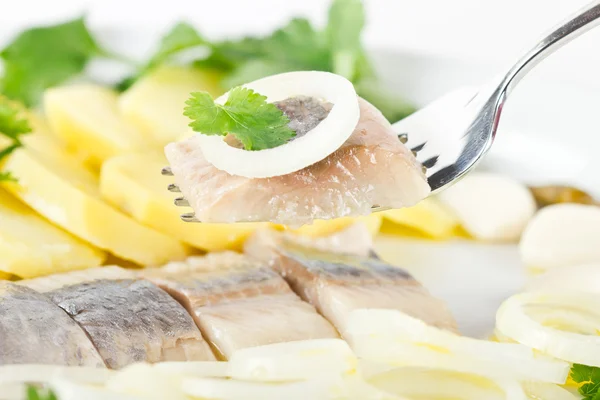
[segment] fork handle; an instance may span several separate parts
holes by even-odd
[[[568,18],[560,24],[548,35],[514,65],[504,78],[501,87],[504,89],[505,95],[508,95],[520,80],[535,66],[548,56],[575,38],[597,26],[600,25],[600,0],[595,0],[578,12]]]

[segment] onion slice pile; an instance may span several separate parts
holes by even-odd
[[[420,399],[439,398],[448,398],[466,400],[527,400],[528,398],[518,381],[510,380],[492,379],[480,376],[441,370],[423,368],[403,367],[370,378],[369,383],[378,388],[394,395]]]
[[[377,363],[393,366],[416,366],[481,375],[493,378],[529,380],[560,384],[565,383],[570,369],[569,363],[559,360],[534,354],[531,348],[519,344],[501,343],[478,340],[460,336],[428,325],[421,321],[396,310],[363,309],[353,311],[349,316],[347,322],[347,330],[352,348],[358,357]]]
[[[195,135],[207,161],[217,168],[230,174],[250,178],[265,178],[283,175],[295,172],[324,159],[338,149],[351,135],[359,120],[360,114],[357,94],[351,82],[341,76],[327,72],[309,71],[302,71],[274,75],[243,85],[267,97],[267,102],[274,102],[301,95],[312,97],[332,103],[333,107],[328,116],[313,129],[304,135],[278,147],[256,151],[249,151],[232,147],[224,141],[222,136]],[[228,93],[215,100],[219,104],[224,104],[228,97]]]
[[[573,333],[579,331],[589,331],[589,320],[585,318],[585,326],[580,325],[583,321],[579,312],[587,313],[591,318],[600,320],[600,312],[597,307],[600,302],[600,295],[589,293],[554,293],[534,292],[515,295],[504,302],[498,311],[496,319],[497,329],[504,335],[518,342],[552,356],[573,363],[578,363],[590,366],[600,367],[600,336],[589,334]],[[542,316],[557,316],[560,320],[560,324],[569,330],[564,330],[549,326],[535,319],[535,310],[532,314],[527,311],[541,305],[547,305],[552,307],[552,312]],[[570,311],[558,314],[561,308]],[[569,313],[574,314],[573,318],[569,320]]]

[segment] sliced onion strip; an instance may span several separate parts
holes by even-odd
[[[310,340],[280,343],[238,350],[231,357],[229,363],[229,374],[232,378],[250,381],[273,382],[281,382],[310,379],[332,375],[337,376],[350,375],[356,373],[358,360],[346,342],[340,339],[318,339]]]
[[[498,330],[509,338],[554,357],[573,363],[578,363],[593,366],[600,367],[600,336],[595,336],[569,332],[546,326],[535,320],[524,310],[529,305],[542,304],[554,305],[556,307],[578,308],[597,315],[598,311],[597,305],[600,304],[600,295],[585,293],[543,293],[525,293],[513,296],[503,303],[497,313],[496,321]]]
[[[250,178],[265,178],[292,173],[322,160],[335,151],[350,137],[359,120],[360,113],[357,95],[351,82],[341,76],[326,72],[312,71],[298,71],[271,76],[243,85],[267,97],[268,102],[274,102],[301,95],[314,97],[332,103],[333,107],[326,118],[313,129],[304,135],[276,148],[254,151],[235,148],[227,144],[221,136],[213,136],[198,134],[193,138],[198,142],[207,161],[217,168],[230,174]],[[228,92],[215,101],[220,104],[224,104],[228,97]]]

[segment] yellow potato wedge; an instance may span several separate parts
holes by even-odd
[[[98,181],[95,175],[80,166],[78,161],[65,154],[37,153],[31,149],[21,148],[8,157],[5,168],[13,173],[19,180],[18,184],[7,184],[6,187],[27,204],[43,216],[78,237],[121,258],[143,265],[159,265],[172,260],[183,259],[188,253],[189,248],[176,240],[140,224],[103,201],[98,188]]]
[[[80,84],[49,89],[45,92],[43,101],[48,123],[54,134],[64,141],[70,151],[85,156],[86,160],[91,166],[99,167],[104,160],[116,155],[132,152],[151,147],[152,143],[148,141],[136,127],[128,123],[121,117],[117,106],[118,96],[115,92],[105,87],[88,84]]]
[[[215,71],[188,67],[172,66],[165,66],[157,69],[138,81],[119,98],[119,108],[123,116],[144,133],[146,137],[152,138],[161,146],[176,140],[188,129],[189,119],[183,115],[186,100],[190,97],[190,93],[196,91],[208,91],[214,98],[224,93],[219,84],[221,74]]]
[[[407,232],[416,231],[434,239],[443,239],[455,236],[460,225],[460,223],[455,215],[433,198],[426,198],[415,206],[407,208],[386,211],[382,212],[383,218],[387,221],[400,226],[397,230],[397,234],[402,235]],[[389,233],[393,233],[393,226],[392,229]],[[409,228],[408,230],[402,228]]]
[[[217,251],[229,249],[240,249],[244,240],[256,229],[270,226],[270,224],[254,223],[223,224],[187,223],[180,220],[180,215],[191,210],[180,207],[176,207],[173,203],[175,195],[167,190],[167,186],[173,182],[173,178],[161,176],[160,172],[163,167],[168,165],[166,158],[162,153],[154,152],[145,154],[118,156],[105,162],[101,170],[101,182],[100,189],[103,197],[116,207],[133,216],[137,221],[198,248],[208,251]]]
[[[0,190],[0,272],[7,274],[12,274],[24,278],[31,278],[46,275],[100,266],[106,257],[105,253],[72,236],[41,217],[32,210],[4,190]]]
[[[294,233],[310,237],[317,237],[330,235],[346,228],[356,222],[363,222],[367,227],[370,233],[374,236],[378,233],[382,222],[382,215],[379,213],[375,213],[370,215],[355,218],[347,217],[329,220],[316,220],[312,225],[306,225],[296,229],[290,230]]]

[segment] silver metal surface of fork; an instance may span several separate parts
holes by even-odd
[[[503,108],[508,97],[514,88],[528,72],[546,57],[580,35],[600,24],[600,0],[595,0],[560,24],[526,54],[504,74],[485,85],[478,88],[464,88],[451,93],[394,125],[396,132],[409,132],[408,147],[425,144],[419,151],[418,160],[426,166],[428,181],[433,193],[437,192],[456,182],[480,162],[482,158],[489,150],[495,137]]]
[[[600,0],[595,0],[559,25],[534,47],[500,78],[478,88],[465,88],[452,92],[406,118],[393,125],[399,139],[411,149],[423,166],[433,194],[456,182],[476,166],[490,149],[496,134],[503,108],[508,97],[514,88],[529,71],[546,57],[580,35],[600,24]],[[191,213],[181,215],[182,220],[188,222],[201,222]],[[177,206],[189,206],[189,202],[181,196],[174,201]],[[162,170],[163,175],[173,176],[171,168],[167,167]],[[373,207],[374,212],[388,209],[382,205]],[[181,192],[173,183],[168,189],[173,192]]]

